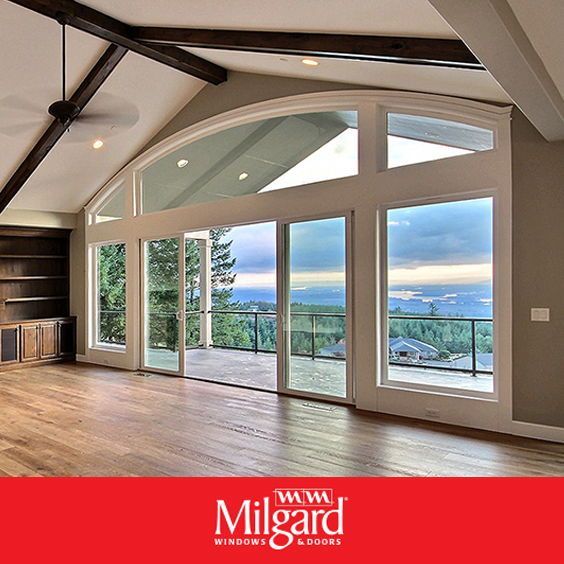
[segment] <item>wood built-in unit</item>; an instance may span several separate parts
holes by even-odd
[[[69,315],[69,230],[36,228],[0,227],[0,370],[6,367],[14,368],[25,363],[41,363],[75,358],[75,319]]]

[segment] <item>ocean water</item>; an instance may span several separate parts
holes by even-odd
[[[473,284],[467,285],[403,286],[394,286],[389,289],[389,310],[399,307],[404,311],[423,315],[429,312],[429,303],[434,303],[438,308],[438,315],[452,316],[481,317],[489,318],[493,317],[492,301],[492,290],[490,284]],[[292,289],[291,297],[292,302],[332,306],[345,306],[345,294],[343,288],[333,287],[319,287]],[[241,302],[258,301],[276,303],[275,288],[253,288],[235,287],[234,292],[234,299]]]

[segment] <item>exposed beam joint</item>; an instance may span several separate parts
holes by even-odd
[[[132,27],[133,37],[144,44],[170,45],[195,48],[205,48],[332,58],[425,65],[483,70],[483,66],[460,40],[404,37],[334,34],[273,32],[233,30],[195,29],[162,27]]]
[[[60,20],[63,16],[70,26],[125,48],[150,59],[210,83],[218,84],[226,80],[227,72],[224,68],[176,47],[144,44],[134,38],[132,26],[87,6],[81,4],[73,0],[9,0],[13,3],[53,19]]]
[[[429,0],[432,5],[480,59],[491,74],[531,122],[548,141],[564,140],[564,99],[534,48],[507,0]]]
[[[68,129],[73,120],[65,124],[61,124],[57,119],[53,121],[9,180],[0,193],[0,213],[6,208],[55,145]],[[112,44],[106,50],[70,98],[82,111],[104,82],[120,62],[127,52],[126,48]]]

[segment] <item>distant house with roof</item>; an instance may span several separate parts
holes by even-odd
[[[414,361],[414,362],[428,360],[432,360],[438,357],[439,351],[433,346],[413,338],[407,338],[399,336],[389,340],[389,354],[391,359]]]
[[[318,356],[325,357],[346,358],[346,343],[345,339],[341,339],[340,341],[332,345],[326,346],[319,350]]]
[[[457,369],[472,370],[472,355],[466,355],[447,361],[439,361],[433,362],[434,366],[441,367],[443,366],[448,368]],[[476,353],[476,370],[492,371],[493,367],[493,353]]]

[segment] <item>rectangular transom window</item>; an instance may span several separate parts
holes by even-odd
[[[227,129],[189,144],[160,159],[142,172],[142,212],[147,213],[176,208],[203,202],[208,202],[351,176],[358,175],[358,156],[357,111],[332,111],[325,112],[290,115],[267,119]]]
[[[394,113],[388,113],[387,124],[388,168],[392,168],[468,154],[473,152],[489,150],[494,148],[494,142],[493,131],[464,123],[423,116]]]
[[[97,312],[96,327],[96,344],[124,347],[126,342],[126,243],[103,244],[96,248],[97,290],[96,308]]]

